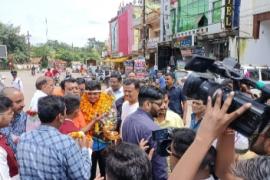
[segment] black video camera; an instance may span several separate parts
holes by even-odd
[[[233,100],[228,112],[232,112],[246,103],[251,103],[252,107],[237,119],[230,124],[230,127],[242,134],[251,140],[254,140],[254,136],[260,134],[265,127],[268,126],[270,118],[270,107],[265,103],[270,97],[270,90],[262,82],[258,82],[244,76],[238,71],[233,67],[236,63],[232,65],[232,64],[229,65],[219,61],[206,57],[199,56],[195,56],[186,64],[185,69],[190,70],[197,72],[189,75],[184,85],[183,90],[184,95],[189,98],[202,100],[206,103],[208,96],[215,97],[216,90],[222,90],[223,94],[222,101],[224,102],[230,92],[233,90],[235,93]],[[255,100],[240,91],[240,84],[242,83],[249,85],[257,89],[261,90],[262,96]],[[223,78],[232,80],[233,84],[233,89],[224,86],[220,83],[216,82],[214,77],[219,76]]]

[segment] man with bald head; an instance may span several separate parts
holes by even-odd
[[[8,144],[10,145],[14,152],[16,152],[16,146],[20,135],[26,131],[26,124],[27,116],[25,112],[23,112],[23,109],[25,105],[24,102],[24,97],[23,93],[19,90],[13,87],[6,87],[1,91],[1,95],[7,97],[12,100],[13,104],[12,111],[13,109],[14,114],[13,118],[11,122],[8,127],[2,128],[1,127],[0,132],[6,136],[8,140]]]
[[[36,81],[36,91],[32,97],[29,109],[29,114],[33,114],[31,115],[29,115],[27,121],[26,130],[29,131],[35,129],[40,125],[40,121],[37,114],[38,110],[38,100],[43,97],[50,95],[53,93],[54,85],[53,79],[49,77],[44,76],[40,76]]]

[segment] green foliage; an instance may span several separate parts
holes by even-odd
[[[56,40],[51,40],[47,41],[47,43],[34,46],[31,47],[30,55],[33,57],[41,57],[41,61],[42,67],[47,67],[49,59],[59,59],[64,60],[70,64],[72,60],[73,61],[79,61],[83,62],[89,59],[94,59],[99,60],[101,56],[102,52],[105,48],[105,43],[98,41],[94,38],[89,38],[86,46],[81,48],[61,42],[59,42]],[[12,25],[6,25],[0,22],[0,44],[3,44],[7,46],[8,54],[11,54],[16,63],[23,63],[27,62],[28,58],[28,46],[26,42],[26,39],[24,35],[20,35],[20,27],[15,27],[11,24]]]
[[[16,63],[23,63],[27,62],[28,58],[27,43],[24,35],[20,35],[20,27],[15,27],[11,24],[4,24],[0,22],[0,44],[6,45],[7,47],[8,54],[11,54],[13,57]]]

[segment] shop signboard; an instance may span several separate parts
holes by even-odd
[[[146,69],[145,58],[143,57],[138,57],[138,58],[134,60],[134,70],[136,74],[136,78],[141,79],[145,78],[146,73]]]
[[[226,29],[230,29],[232,26],[233,9],[233,0],[225,0],[225,27]]]
[[[191,47],[192,45],[192,36],[183,36],[178,38],[177,38],[175,43],[175,47]]]
[[[133,61],[127,61],[124,63],[125,69],[125,74],[127,75],[131,72],[133,71]]]

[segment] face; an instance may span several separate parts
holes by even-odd
[[[113,91],[116,91],[120,88],[121,84],[118,80],[117,78],[110,78],[110,85]]]
[[[93,104],[97,102],[99,100],[100,94],[99,90],[94,91],[96,90],[92,91],[88,91],[87,93],[89,102]]]
[[[25,105],[24,102],[24,96],[21,92],[17,91],[16,91],[10,95],[6,96],[11,99],[13,103],[13,108],[12,108],[14,112],[15,114],[16,112],[16,114],[21,112],[23,109]]]
[[[165,108],[165,104],[163,100],[163,99],[159,100],[150,101],[151,106],[150,109],[150,114],[155,118],[157,117],[160,110],[160,109],[164,109]]]
[[[85,84],[79,84],[80,95],[81,94],[83,94],[85,90]]]
[[[54,83],[53,80],[48,80],[47,83],[42,86],[42,91],[48,95],[51,95],[53,91],[54,87]]]
[[[161,106],[159,111],[158,114],[160,116],[165,116],[166,114],[166,110],[167,112],[169,101],[167,93],[165,96],[164,94],[164,99],[163,100],[164,106]]]
[[[136,77],[135,73],[129,73],[128,78],[131,79],[135,79]]]
[[[138,100],[138,98],[139,90],[135,88],[134,84],[129,84],[131,85],[124,85],[124,95],[126,99],[127,100],[131,103],[137,102]]]
[[[161,77],[162,75],[161,71],[160,73],[159,71],[157,74],[158,77]]]
[[[14,111],[13,112],[12,108],[9,108],[8,110],[2,113],[0,113],[0,128],[8,126],[12,119],[13,119]]]
[[[192,105],[192,112],[196,114],[200,114],[205,112],[206,107],[203,103],[203,101],[199,100],[193,100]]]
[[[171,76],[167,76],[165,77],[166,85],[169,86],[173,85],[173,78]]]
[[[80,96],[80,92],[78,84],[76,82],[72,83],[74,82],[66,82],[65,85],[65,95],[73,95]]]

